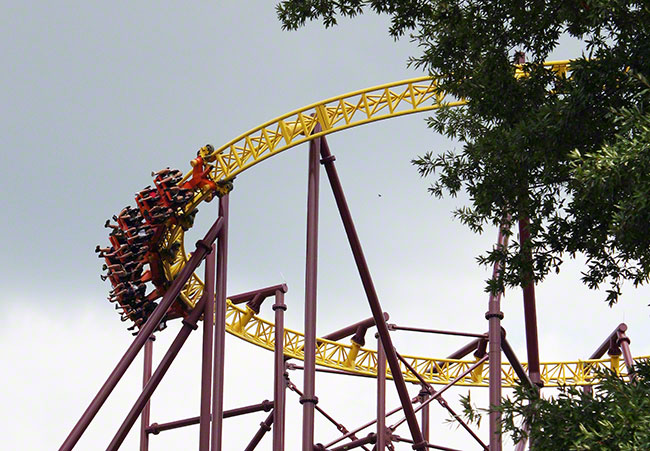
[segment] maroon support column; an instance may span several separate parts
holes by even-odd
[[[319,401],[315,395],[315,361],[316,339],[316,325],[317,313],[316,309],[317,293],[318,225],[319,190],[319,156],[321,140],[317,139],[310,142],[309,157],[307,213],[306,264],[305,287],[304,370],[304,396],[299,400],[303,406],[303,424],[302,451],[313,451],[314,443],[314,432],[315,404]],[[321,126],[317,125],[314,132],[319,132]]]
[[[522,286],[523,290],[524,314],[525,320],[526,338],[529,376],[533,383],[540,387],[542,386],[540,371],[538,339],[534,279],[532,271],[532,251],[523,249],[530,238],[530,218],[526,216],[519,217],[519,230],[521,251],[523,258],[531,264],[531,272],[528,276],[529,280]],[[526,57],[524,52],[518,51],[515,55],[515,63],[522,65],[526,63]]]
[[[386,356],[378,334],[377,335],[377,416],[377,434],[376,451],[385,451],[386,447],[386,417],[386,400],[385,396],[386,376]]]
[[[220,217],[213,225],[203,239],[196,242],[196,249],[192,256],[174,280],[158,305],[138,334],[102,387],[62,445],[59,451],[70,451],[75,445],[99,410],[146,342],[157,327],[167,311],[176,299],[183,287],[210,249],[221,229],[223,222]]]
[[[212,433],[211,441],[212,451],[221,451],[222,447],[223,403],[224,379],[225,341],[227,270],[228,236],[229,195],[225,194],[219,200],[219,215],[224,221],[217,245],[217,269],[215,315],[214,344],[214,378],[212,408]]]
[[[150,402],[147,402],[142,412],[141,418],[140,441],[140,451],[148,451],[149,447],[149,435],[147,431],[150,421]],[[153,342],[156,338],[152,335],[146,343],[144,347],[144,357],[143,380],[143,388],[145,387],[151,377],[152,371]]]
[[[429,410],[429,404],[425,404],[421,412],[421,425],[423,438],[428,442],[429,440],[430,415]],[[428,393],[427,389],[423,388],[419,395],[420,399],[420,403],[424,403],[429,397],[429,393]]]
[[[275,294],[275,302],[273,309],[275,312],[275,335],[274,364],[274,392],[273,429],[273,451],[284,451],[285,413],[286,387],[284,350],[284,313],[287,307],[284,303],[284,291],[278,289]]]
[[[489,338],[489,349],[488,353],[489,361],[489,403],[491,408],[500,405],[501,401],[501,325],[500,323],[503,318],[503,314],[500,310],[500,306],[501,292],[494,294],[490,293],[488,305],[488,311],[485,316],[489,323],[488,340]],[[499,412],[491,411],[489,414],[489,447],[490,451],[500,451],[502,447],[501,435],[499,431],[501,418]],[[503,248],[507,247],[508,241],[508,235],[504,233],[504,229],[500,227],[498,235],[497,248]],[[494,264],[492,278],[497,279],[502,268],[498,262]]]
[[[624,353],[624,358],[629,370],[630,366],[627,360],[632,358],[629,352],[629,340],[626,336],[627,326],[625,323],[621,323],[617,327],[604,341],[589,358],[590,360],[599,359],[607,352],[611,356],[617,355],[618,356],[622,354],[622,349],[627,348],[628,356],[627,359]],[[584,386],[582,390],[586,393],[592,393],[592,386]],[[621,337],[627,338],[621,342]],[[625,344],[625,347],[621,345]]]
[[[526,337],[529,377],[536,385],[541,386],[541,382],[539,354],[536,310],[535,287],[532,274],[530,274],[529,279],[523,287],[523,296]],[[525,217],[519,219],[519,227],[520,243],[525,260],[532,261],[531,251],[522,249],[530,239],[529,222],[529,218]]]
[[[627,330],[627,326],[624,324],[620,324],[616,332],[617,337],[617,344],[620,346],[627,369],[631,380],[635,380],[634,367],[634,360],[630,350],[630,339],[626,336],[625,331]]]
[[[155,371],[118,430],[113,439],[107,448],[107,451],[114,451],[118,450],[128,433],[159,384],[192,331],[198,328],[197,323],[204,310],[205,302],[204,295],[201,299],[190,313],[187,318],[183,319],[183,325]]]
[[[213,244],[212,251],[206,258],[204,290],[204,295],[206,298],[206,302],[203,319],[203,337],[202,360],[201,392],[200,413],[199,451],[210,451],[211,400],[213,352],[214,316],[215,282],[215,247]]]
[[[361,280],[382,342],[397,391],[406,416],[409,428],[414,441],[413,450],[423,450],[427,448],[427,444],[423,439],[401,369],[392,342],[383,313],[362,248],[334,163],[335,158],[331,153],[324,136],[321,140],[321,155],[336,202],[350,245]]]

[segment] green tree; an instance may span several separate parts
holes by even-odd
[[[413,160],[421,175],[434,177],[429,191],[436,196],[455,195],[464,190],[469,196],[469,204],[454,213],[462,222],[480,234],[486,225],[529,219],[531,239],[522,244],[512,239],[508,250],[488,250],[478,261],[488,264],[501,260],[507,269],[487,288],[494,291],[543,279],[550,271],[559,271],[564,258],[582,252],[587,259],[583,280],[591,289],[609,283],[607,301],[617,302],[623,281],[646,284],[650,273],[650,234],[648,228],[650,213],[650,137],[648,131],[650,92],[644,77],[650,73],[650,7],[646,1],[614,0],[289,0],[279,3],[276,10],[284,28],[296,29],[309,20],[322,20],[326,27],[335,26],[340,17],[351,17],[370,11],[391,16],[390,34],[396,39],[407,36],[418,44],[421,54],[413,56],[409,63],[439,79],[439,90],[467,101],[465,108],[441,110],[427,121],[432,130],[457,140],[462,148],[427,153]],[[563,35],[583,42],[586,52],[572,61],[570,77],[553,72],[543,65]],[[514,77],[518,66],[527,74],[523,77]],[[527,61],[517,66],[525,53]]]
[[[610,371],[606,372],[591,395],[576,387],[561,388],[559,394],[551,398],[539,397],[537,393],[521,387],[517,388],[512,398],[504,400],[499,409],[503,414],[503,432],[509,434],[515,443],[527,435],[533,445],[531,449],[548,450],[627,450],[650,450],[650,362],[639,362],[636,366],[636,379],[632,382],[628,382]],[[477,417],[476,409],[466,408],[466,412],[472,412],[475,422]],[[523,420],[531,426],[529,431],[524,430],[521,426]]]

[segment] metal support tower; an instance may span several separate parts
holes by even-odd
[[[199,424],[199,451],[219,451],[223,449],[224,419],[262,411],[269,413],[245,448],[253,451],[271,430],[273,451],[285,451],[287,389],[297,394],[302,405],[302,451],[339,451],[357,448],[376,451],[393,450],[398,443],[408,443],[414,450],[452,449],[430,443],[430,410],[433,400],[445,409],[484,451],[501,451],[500,414],[492,410],[489,415],[489,446],[470,428],[441,395],[462,381],[484,379],[484,362],[489,362],[489,403],[493,408],[501,405],[502,371],[502,351],[521,383],[537,388],[542,386],[538,351],[534,283],[532,279],[523,284],[528,370],[522,365],[509,343],[501,323],[504,317],[500,309],[501,291],[490,293],[485,317],[488,321],[488,333],[461,332],[388,324],[389,315],[383,312],[328,143],[324,135],[310,140],[308,163],[306,244],[305,268],[304,367],[287,361],[296,356],[284,325],[286,284],[276,285],[227,297],[229,194],[219,197],[219,216],[170,285],[153,312],[60,448],[64,451],[71,451],[140,350],[144,347],[143,386],[140,394],[108,446],[109,451],[117,451],[140,416],[139,450],[149,451],[150,434],[157,435],[165,431]],[[372,316],[318,338],[316,334],[317,308],[319,173],[321,163],[325,169]],[[274,352],[273,383],[273,400],[224,411],[225,332],[228,326],[243,333],[265,299],[274,296],[274,343],[265,345]],[[373,355],[363,348],[367,328],[377,327],[377,374],[375,418],[354,429],[348,429],[320,406],[316,395],[315,372],[320,371],[341,376],[374,377],[367,370],[359,371],[357,357],[366,352],[365,357]],[[204,320],[202,339],[201,390],[199,415],[162,424],[152,423],[150,399],[192,331],[197,329],[200,318]],[[445,380],[446,384],[439,390],[435,390],[430,379],[444,371],[440,365],[427,370],[413,358],[401,356],[393,343],[390,331],[399,331],[471,337],[472,341],[450,355],[448,359],[462,359],[472,352],[476,360]],[[180,331],[154,371],[153,364],[153,335],[194,272],[205,260],[205,287],[199,301],[187,307]],[[630,378],[634,378],[634,360],[630,351],[626,324],[620,324],[590,357],[597,359],[608,353],[616,370],[621,355]],[[349,337],[352,342],[345,357],[333,368],[316,368],[317,349]],[[342,434],[325,445],[314,442],[314,424],[317,411]],[[529,241],[529,218],[517,218],[523,259],[530,258]],[[386,378],[392,378],[401,405],[386,412]],[[246,310],[236,326],[226,323],[228,302],[233,305],[246,303]],[[505,218],[498,234],[497,248],[507,248],[511,218]],[[288,370],[303,369],[303,392],[290,380]],[[410,438],[397,436],[396,431],[403,423],[409,427]],[[418,393],[409,393],[406,378],[419,384]],[[504,268],[496,262],[491,275],[496,281]],[[396,414],[404,415],[387,427],[387,419]],[[517,451],[523,451],[527,444],[523,441],[517,444]],[[322,132],[318,123],[313,130],[314,135]],[[376,425],[365,437],[361,432]],[[421,411],[420,423],[416,414]]]

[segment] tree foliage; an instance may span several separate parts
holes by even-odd
[[[421,53],[412,57],[409,63],[439,78],[439,90],[468,102],[465,108],[441,110],[427,121],[432,130],[457,140],[461,147],[427,153],[413,160],[421,175],[434,177],[429,191],[436,196],[455,195],[465,190],[471,201],[454,214],[475,232],[481,232],[484,227],[529,218],[531,239],[522,245],[513,239],[508,249],[487,251],[478,261],[488,264],[499,260],[506,265],[498,281],[487,288],[494,291],[544,278],[550,271],[558,271],[565,257],[583,253],[587,259],[583,280],[591,289],[609,283],[607,301],[616,302],[626,279],[638,285],[647,282],[650,274],[650,234],[648,230],[650,186],[650,135],[648,131],[650,92],[644,77],[650,74],[650,7],[646,1],[616,0],[338,0],[289,0],[279,3],[276,10],[284,28],[296,29],[309,20],[322,20],[326,27],[334,26],[341,17],[351,17],[370,11],[391,16],[390,34],[397,39],[406,36],[416,42]],[[542,65],[564,36],[583,42],[585,52],[572,61],[570,77],[555,73]],[[514,77],[518,66],[525,71],[526,77]],[[528,60],[520,67],[516,63],[524,53]]]
[[[650,362],[638,362],[636,366],[636,379],[630,383],[610,371],[601,375],[601,382],[595,387],[593,395],[575,387],[561,388],[559,394],[551,398],[540,397],[536,392],[518,386],[511,400],[507,398],[499,408],[503,415],[503,432],[509,434],[515,443],[525,436],[530,438],[531,448],[537,450],[650,450]],[[522,420],[531,427],[527,432],[522,426]],[[474,410],[474,417],[478,416]]]

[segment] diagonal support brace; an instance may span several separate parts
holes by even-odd
[[[414,449],[424,451],[426,447],[411,401],[398,361],[387,326],[386,322],[363,251],[343,190],[329,147],[325,138],[321,137],[320,153],[348,239],[354,258],[382,344],[386,352],[387,361],[390,368],[400,401],[404,410],[411,434],[416,445]]]

